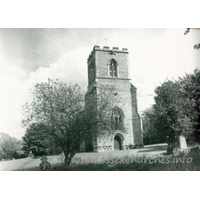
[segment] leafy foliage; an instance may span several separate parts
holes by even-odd
[[[199,48],[200,50],[200,43],[195,45],[194,44],[194,49],[198,50]],[[185,32],[184,33],[185,35],[189,33],[191,28],[187,28]]]
[[[24,126],[29,127],[33,124],[44,124],[46,131],[41,133],[43,135],[44,133],[51,137],[54,142],[60,145],[65,155],[65,163],[69,164],[76,151],[78,151],[80,145],[83,140],[89,142],[90,142],[94,139],[94,135],[98,134],[100,129],[104,129],[108,130],[110,128],[109,123],[110,122],[109,117],[111,112],[111,108],[113,108],[112,99],[110,91],[106,90],[102,92],[95,96],[90,95],[87,99],[87,103],[85,107],[85,103],[84,94],[78,85],[68,85],[65,83],[57,81],[59,80],[54,81],[49,79],[48,82],[39,83],[35,85],[32,91],[33,100],[30,104],[26,103],[23,107],[24,120],[22,122]],[[37,144],[38,142],[41,140],[37,140]],[[43,140],[42,138],[39,139]]]
[[[48,131],[47,127],[43,124],[32,123],[26,130],[26,133],[24,137],[23,138],[24,143],[23,148],[27,154],[30,153],[31,150],[32,152],[35,156],[40,155],[47,154],[49,149],[51,145],[50,135],[49,137],[48,132]]]
[[[166,138],[162,136],[164,135],[162,134],[158,134],[154,126],[154,121],[155,117],[154,116],[153,107],[150,108],[145,110],[142,115],[143,121],[143,141],[145,145],[153,144],[162,143],[166,142]]]
[[[20,145],[18,140],[15,138],[9,136],[8,134],[0,133],[0,159],[9,159],[16,158],[18,157],[17,150],[20,149]]]
[[[176,81],[167,80],[160,86],[155,89],[155,103],[151,110],[146,110],[143,115],[145,131],[150,135],[157,138],[158,140],[164,142],[166,140],[173,150],[176,141],[177,142],[180,135],[185,136],[188,143],[200,142],[200,78],[200,71],[195,69],[194,74],[186,74],[184,78],[180,78]]]

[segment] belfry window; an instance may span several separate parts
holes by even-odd
[[[112,59],[108,62],[109,68],[109,73],[110,77],[117,77],[118,73],[117,75],[117,62],[113,59]]]

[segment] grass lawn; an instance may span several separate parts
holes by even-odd
[[[155,144],[157,145],[152,145],[144,146],[144,148],[138,149],[129,150],[117,151],[108,151],[96,153],[95,152],[85,153],[76,153],[75,158],[74,156],[73,160],[80,159],[98,159],[100,162],[104,159],[109,159],[113,158],[115,159],[123,157],[137,157],[135,156],[141,157],[146,156],[144,157],[159,156],[164,154],[162,153],[165,153],[167,148],[167,144]],[[28,158],[13,160],[1,161],[0,164],[0,170],[2,171],[6,171],[25,170],[23,171],[32,170],[39,170],[39,165],[41,162],[40,157],[30,158],[32,157],[26,157]],[[51,156],[46,156],[48,157],[48,161],[51,165],[52,166],[57,166],[62,165],[62,160],[61,155],[55,155]],[[77,165],[78,164],[72,166],[74,166],[74,170]],[[113,164],[108,166],[109,170],[110,168],[109,166],[113,166]]]
[[[69,166],[65,166],[61,163],[57,164],[52,164],[50,169],[47,171],[200,171],[200,151],[190,152],[187,154],[182,153],[177,156],[168,156],[157,154],[138,156],[138,154],[130,154],[131,151],[123,155],[122,150],[120,157],[119,154],[115,155],[116,151],[114,154],[109,154],[105,152],[99,153],[95,155],[98,155],[98,159],[94,160],[95,159],[87,159],[92,157],[90,156],[96,153],[86,153],[81,155],[77,155],[73,161]],[[39,171],[39,167],[34,167],[18,170],[21,171]],[[149,148],[139,149],[139,151],[145,151],[150,152],[153,147],[147,147]]]

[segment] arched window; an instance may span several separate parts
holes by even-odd
[[[118,66],[116,61],[113,59],[111,59],[108,63],[109,69],[109,73],[110,77],[117,77],[118,75],[117,70],[117,66]]]
[[[112,112],[111,121],[112,125],[112,129],[117,130],[123,130],[124,128],[124,114],[120,108],[119,107],[115,107]]]

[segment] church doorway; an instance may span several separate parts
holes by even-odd
[[[121,150],[122,149],[121,146],[121,139],[118,135],[114,137],[114,150]]]

